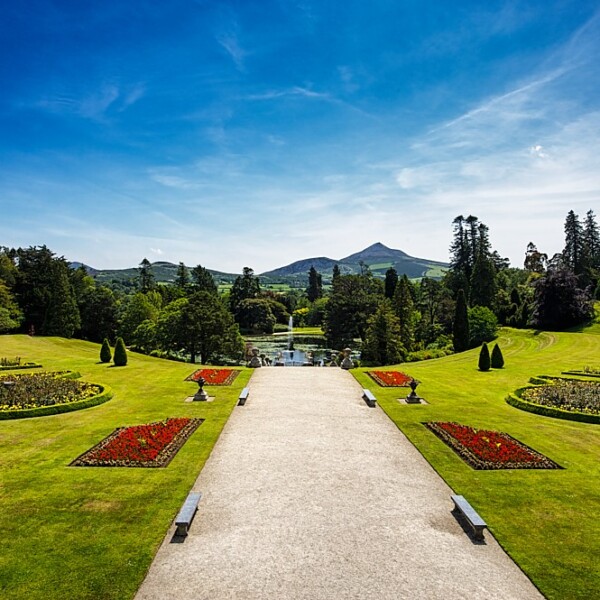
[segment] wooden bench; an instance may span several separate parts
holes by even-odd
[[[245,404],[249,394],[249,389],[248,387],[244,387],[241,392],[238,399],[238,405],[243,405]]]
[[[190,525],[197,510],[198,504],[202,496],[201,492],[190,492],[178,514],[175,522],[177,527],[176,534],[178,536],[187,536]]]
[[[458,513],[463,516],[473,530],[475,539],[480,541],[484,539],[483,533],[483,529],[488,526],[485,522],[462,495],[452,495],[451,498],[455,506],[452,512],[456,515]]]
[[[367,389],[363,389],[363,396],[362,396],[366,403],[369,407],[375,407],[376,405],[376,399],[372,392],[371,391]]]

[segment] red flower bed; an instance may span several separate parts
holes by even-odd
[[[118,428],[111,434],[71,463],[72,466],[114,466],[137,467],[162,467],[168,465],[185,442],[204,420],[193,418],[170,418],[162,422],[158,422],[142,425]]]
[[[367,372],[376,383],[383,387],[408,387],[413,378],[403,372],[395,371],[369,371]]]
[[[487,430],[480,430],[455,423],[443,422],[429,422],[424,424],[458,454],[466,462],[475,469],[517,469],[521,468],[550,469],[561,467],[543,455],[537,452],[505,433]]]
[[[240,371],[232,369],[199,369],[186,378],[186,381],[196,381],[201,377],[205,379],[207,385],[211,386],[230,385],[238,375]]]

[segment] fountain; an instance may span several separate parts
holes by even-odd
[[[288,351],[294,350],[293,349],[293,317],[294,316],[290,315],[288,323],[288,335],[287,339]]]

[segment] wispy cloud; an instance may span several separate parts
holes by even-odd
[[[227,53],[230,56],[238,70],[243,71],[245,67],[245,60],[247,53],[241,46],[238,35],[234,30],[229,32],[220,34],[216,37],[217,41],[220,45]]]

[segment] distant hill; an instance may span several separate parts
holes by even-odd
[[[392,249],[380,243],[376,243],[361,251],[341,259],[336,260],[326,257],[319,257],[303,259],[259,275],[264,284],[288,283],[294,287],[304,286],[311,266],[321,273],[325,281],[331,278],[333,268],[337,263],[342,274],[357,274],[366,265],[376,277],[384,277],[388,267],[394,267],[400,275],[405,274],[410,278],[417,278],[425,276],[439,278],[448,267],[447,263],[412,257],[400,250]],[[90,275],[101,283],[127,282],[135,280],[140,275],[137,267],[125,269],[101,270],[92,268],[79,262],[72,262],[72,268],[85,267]],[[152,262],[152,271],[158,283],[173,283],[176,278],[178,265],[164,261]],[[238,275],[208,269],[217,284],[231,284]]]
[[[261,277],[277,278],[284,277],[301,277],[306,275],[312,266],[326,277],[330,277],[334,266],[338,265],[342,273],[361,273],[361,264],[368,266],[375,276],[383,277],[388,268],[394,267],[400,275],[405,274],[410,278],[418,278],[426,275],[430,277],[441,277],[444,271],[449,267],[448,263],[413,257],[400,250],[392,249],[380,243],[376,243],[361,251],[341,259],[335,260],[325,257],[321,257],[301,260],[268,272],[261,274]]]

